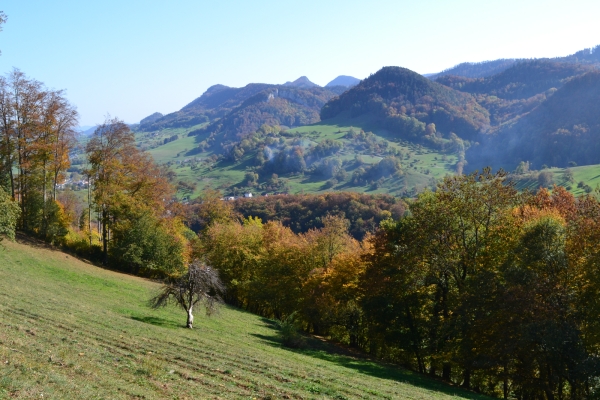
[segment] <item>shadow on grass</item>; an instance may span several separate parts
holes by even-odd
[[[173,329],[182,327],[181,326],[171,321],[162,318],[151,316],[147,316],[131,315],[130,318],[137,321],[167,328]]]
[[[305,337],[306,345],[301,349],[283,347],[282,341],[275,332],[275,335],[250,334],[253,336],[274,347],[282,348],[288,351],[326,361],[365,374],[382,379],[387,379],[412,385],[417,387],[467,399],[488,399],[488,397],[469,392],[421,374],[393,365],[368,359],[366,355],[311,337]],[[263,317],[262,321],[272,329],[277,330],[276,322]]]
[[[270,328],[273,329],[278,330],[278,328],[277,321],[263,317],[261,317],[260,320]],[[256,335],[257,337],[261,337],[263,335]]]

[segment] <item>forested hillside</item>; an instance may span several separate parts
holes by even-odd
[[[543,164],[553,166],[566,167],[570,162],[579,165],[600,164],[600,115],[597,109],[600,99],[600,72],[594,71],[571,80],[528,114],[511,124],[501,127],[495,135],[482,142],[481,146],[472,148],[468,154],[469,159],[478,164],[498,165],[515,164],[521,161],[530,161],[539,167]]]
[[[491,76],[499,73],[511,67],[514,63],[528,61],[532,59],[499,59],[495,60],[478,62],[465,62],[443,71],[429,76],[430,79],[438,79],[443,76],[449,75],[458,76],[469,78],[479,78]],[[594,47],[581,50],[568,56],[551,58],[543,60],[567,63],[582,64],[592,65],[597,67],[600,66],[600,45]]]
[[[546,60],[535,60],[531,61],[519,61],[509,68],[497,74],[482,78],[466,78],[449,75],[441,76],[435,81],[461,91],[473,94],[484,94],[510,100],[526,99],[554,88],[559,88],[571,77],[583,74],[594,69],[592,66],[577,64],[563,63]]]
[[[273,221],[279,221],[285,226],[289,227],[296,233],[304,233],[312,229],[323,228],[327,215],[339,215],[348,220],[348,231],[356,240],[362,240],[367,233],[374,232],[381,222],[389,218],[397,219],[402,217],[407,209],[407,204],[399,198],[384,194],[376,195],[371,195],[347,192],[338,192],[319,195],[297,195],[261,197],[257,199],[240,198],[233,203],[234,211],[240,214],[243,218],[258,217],[266,222]]]
[[[498,59],[500,60],[487,61],[472,63],[474,62],[465,62],[436,74],[433,74],[428,78],[437,80],[441,77],[449,75],[470,78],[477,78],[489,76],[499,73],[513,65],[518,60],[512,59]]]
[[[390,130],[402,138],[418,141],[427,136],[430,141],[435,141],[436,131],[448,136],[453,132],[465,139],[473,138],[479,130],[489,124],[489,116],[487,111],[477,103],[473,97],[437,83],[407,69],[398,67],[384,67],[379,71],[362,81],[356,86],[326,104],[321,111],[321,119],[326,120],[337,116],[343,113],[351,118],[368,114],[372,119],[372,125]]]
[[[308,125],[320,121],[319,112],[325,103],[336,94],[330,90],[318,87],[307,87],[284,86],[280,87],[270,87],[246,99],[237,107],[217,121],[198,131],[192,132],[191,135],[208,132],[217,143],[225,141],[238,141],[245,136],[256,131],[263,125],[290,127]]]
[[[138,128],[143,131],[153,131],[167,128],[188,127],[196,125],[204,122],[208,122],[221,117],[250,97],[272,86],[267,84],[250,84],[242,88],[232,88],[222,85],[216,85],[212,86],[201,96],[188,104],[179,111],[167,115],[155,120],[151,120],[146,123],[143,119]]]
[[[325,89],[311,82],[304,76],[295,81],[280,85],[252,83],[240,88],[234,88],[221,85],[212,86],[198,98],[188,104],[179,111],[156,118],[148,118],[141,121],[138,131],[150,132],[168,128],[188,128],[206,122],[210,123],[225,117],[237,120],[233,123],[225,123],[226,129],[232,130],[236,133],[246,134],[248,125],[259,127],[264,122],[256,124],[258,120],[266,121],[281,120],[281,125],[294,126],[317,122],[320,109],[331,97],[347,89],[343,86],[336,86]],[[267,109],[256,108],[249,110],[243,110],[248,106],[267,101],[271,98],[285,99],[285,104],[279,104]],[[221,130],[222,122],[211,129],[211,132]],[[280,90],[282,95],[277,95]]]

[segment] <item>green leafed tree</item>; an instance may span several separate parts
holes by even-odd
[[[15,229],[20,213],[20,209],[17,202],[13,201],[10,195],[0,186],[0,241],[6,236],[14,241],[15,235]]]

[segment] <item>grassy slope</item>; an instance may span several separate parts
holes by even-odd
[[[197,330],[181,328],[185,315],[172,307],[156,311],[146,308],[145,301],[158,286],[146,280],[97,268],[63,253],[21,243],[5,243],[5,248],[0,250],[0,397],[45,398],[280,398],[313,399],[378,398],[411,399],[482,398],[399,369],[333,352],[323,343],[309,350],[295,351],[282,348],[270,322],[250,314],[226,307],[218,316],[210,319],[197,314]]]
[[[586,194],[585,190],[577,186],[578,183],[582,181],[594,189],[600,186],[600,164],[596,165],[591,165],[574,167],[570,168],[573,174],[574,182],[568,182],[565,176],[564,176],[566,169],[562,168],[550,168],[546,170],[552,172],[554,184],[568,188],[570,187],[569,191],[576,196],[578,196]],[[522,190],[528,189],[535,192],[540,188],[537,179],[524,179],[517,182],[517,189]]]

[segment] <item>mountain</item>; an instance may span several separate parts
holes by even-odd
[[[168,128],[186,128],[212,121],[222,117],[250,97],[268,88],[274,87],[275,85],[256,83],[252,83],[240,88],[234,88],[223,85],[214,85],[207,89],[206,92],[176,112],[168,114],[148,124],[141,125],[140,129],[144,131],[150,131]]]
[[[479,78],[491,76],[500,73],[509,68],[518,62],[533,61],[530,59],[499,59],[497,60],[478,62],[468,62],[462,63],[438,73],[425,75],[431,79],[436,79],[442,76],[449,75],[460,76],[470,78]],[[551,58],[542,58],[537,60],[544,60],[565,63],[573,63],[600,66],[600,45],[594,47],[581,50],[568,56]]]
[[[515,59],[498,59],[500,60],[487,61],[474,63],[472,62],[465,62],[436,74],[428,74],[428,78],[435,79],[447,75],[452,75],[470,78],[477,78],[489,76],[499,73],[512,66],[517,60]]]
[[[139,124],[141,125],[150,124],[156,121],[164,116],[162,113],[156,112],[142,119]]]
[[[565,167],[571,162],[581,165],[596,164],[600,163],[600,114],[597,109],[600,102],[600,71],[593,71],[571,79],[546,100],[529,113],[502,127],[494,135],[484,139],[481,144],[470,149],[468,156],[470,163],[476,167],[482,165],[504,165],[512,169],[521,161],[530,161],[538,169],[543,163],[550,166]]]
[[[84,137],[89,136],[93,134],[97,127],[97,125],[93,126],[82,126],[78,128],[80,135]]]
[[[348,88],[352,87],[356,85],[360,82],[360,80],[351,76],[341,75],[340,75],[327,84],[325,87],[343,86]]]
[[[337,94],[332,91],[322,87],[304,88],[289,86],[272,86],[248,98],[230,112],[206,127],[195,131],[189,134],[198,134],[209,133],[216,142],[237,141],[249,134],[257,131],[262,125],[291,127],[311,124],[320,121],[319,113],[324,104]]]
[[[418,141],[425,139],[433,141],[442,134],[448,137],[452,131],[463,138],[469,139],[473,137],[483,128],[489,125],[489,114],[470,94],[464,93],[430,80],[408,69],[397,67],[384,67],[349,90],[328,102],[321,111],[321,119],[325,120],[342,115],[352,118],[367,115],[372,121],[373,126],[390,130],[401,138]],[[436,125],[427,128],[428,123]]]
[[[447,75],[438,77],[435,81],[461,91],[473,94],[485,94],[511,100],[529,98],[553,88],[559,88],[570,78],[591,71],[594,67],[590,65],[575,64],[540,59],[529,61],[517,61],[510,67],[499,73],[488,77],[476,78],[469,78]]]
[[[320,86],[312,82],[305,76],[302,76],[296,80],[292,82],[289,81],[282,85],[287,86],[301,88],[307,88],[320,87]]]
[[[592,48],[587,48],[579,51],[571,55],[566,56],[562,57],[553,58],[552,60],[560,62],[564,62],[586,64],[600,66],[600,44]]]

